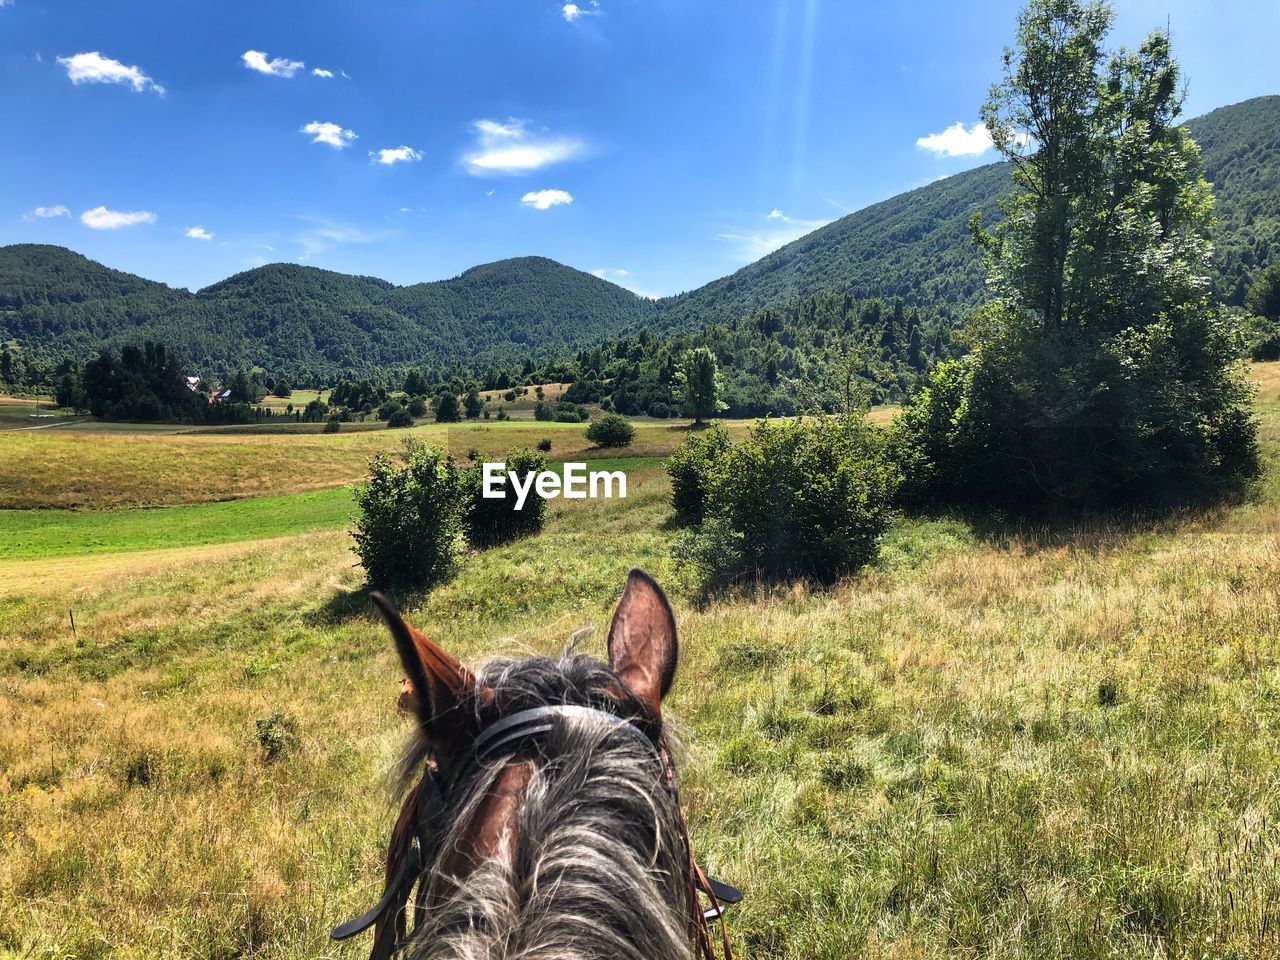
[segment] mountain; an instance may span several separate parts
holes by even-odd
[[[341,372],[422,363],[445,367],[463,364],[515,364],[571,351],[652,316],[651,303],[615,285],[542,257],[517,258],[479,266],[449,280],[399,287],[386,281],[288,264],[273,264],[241,273],[192,294],[105,267],[64,248],[36,245],[0,247],[0,341],[12,340],[32,355],[85,357],[102,348],[148,339],[165,343],[202,370],[220,371],[257,365],[298,376],[332,377]]]
[[[480,369],[559,357],[613,337],[641,330],[693,332],[743,317],[769,305],[792,304],[830,292],[858,302],[877,298],[919,309],[922,331],[952,324],[983,298],[985,276],[966,226],[975,209],[990,222],[998,215],[996,200],[1009,189],[1009,166],[993,163],[905,193],[830,223],[726,277],[690,292],[651,303],[597,277],[536,256],[480,265],[452,279],[400,287],[381,280],[280,263],[248,271],[193,293],[106,268],[64,248],[33,245],[0,246],[0,342],[13,340],[30,356],[83,358],[100,348],[148,338],[167,343],[200,369],[215,372],[254,364],[289,374],[296,383],[346,372],[410,365]],[[1280,254],[1280,96],[1269,96],[1225,107],[1186,123],[1202,150],[1206,176],[1214,184],[1217,214],[1214,290],[1224,302],[1239,305],[1250,278]]]
[[[967,171],[860,210],[812,232],[732,274],[693,291],[660,302],[660,327],[687,329],[740,316],[764,306],[832,291],[858,298],[903,299],[908,305],[947,306],[960,312],[982,300],[985,274],[966,225],[974,209],[990,224],[999,214],[996,200],[1011,189],[1009,164],[997,163]],[[1217,217],[1214,291],[1223,302],[1239,306],[1251,277],[1280,255],[1280,96],[1266,96],[1219,109],[1184,124],[1201,148],[1206,177],[1214,187]]]

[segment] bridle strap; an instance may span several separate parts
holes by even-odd
[[[631,721],[597,708],[567,704],[536,707],[518,711],[484,729],[458,764],[450,781],[450,787],[454,786],[471,767],[492,757],[509,755],[520,743],[552,732],[560,720],[571,718],[603,720],[612,725],[614,731],[627,734],[642,743],[665,769],[668,765],[662,751],[653,740]]]
[[[562,703],[520,710],[486,727],[456,765],[445,783],[431,765],[419,785],[406,799],[389,843],[386,882],[381,900],[366,912],[336,927],[330,935],[335,940],[345,939],[377,925],[370,960],[390,960],[406,933],[406,906],[413,888],[420,878],[426,846],[444,818],[445,798],[472,768],[492,758],[512,755],[524,744],[554,731],[558,723],[567,718],[606,720],[612,727],[610,733],[622,733],[642,743],[653,756],[661,771],[663,784],[676,803],[679,828],[689,859],[689,886],[693,909],[690,920],[697,950],[708,960],[715,960],[706,926],[715,918],[720,921],[725,960],[731,960],[732,954],[722,906],[741,902],[742,894],[734,888],[707,876],[696,863],[679,807],[676,768],[665,748],[632,722],[602,709]],[[704,911],[698,900],[698,891],[709,896],[712,906]]]

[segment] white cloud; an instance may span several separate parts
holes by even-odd
[[[641,289],[636,286],[629,280],[630,274],[628,270],[620,268],[599,268],[591,271],[594,276],[604,279],[633,293],[644,298],[652,300],[660,299],[661,294]]]
[[[108,210],[104,205],[82,212],[80,219],[85,225],[93,229],[102,230],[112,230],[140,224],[153,224],[156,220],[156,215],[148,211],[138,211],[128,212]]]
[[[353,131],[331,122],[311,121],[301,128],[300,132],[312,136],[312,142],[327,144],[337,149],[345,148],[358,139],[358,135]]]
[[[918,138],[916,142],[917,146],[941,156],[953,157],[964,156],[978,156],[992,148],[993,144],[989,133],[983,124],[977,123],[967,130],[963,122],[959,121],[941,132]]]
[[[521,199],[521,204],[540,210],[546,210],[553,206],[571,204],[574,199],[567,191],[556,189],[545,189],[527,193]]]
[[[590,16],[600,14],[598,9],[599,4],[598,0],[589,0],[589,4],[592,9],[587,9],[573,2],[565,3],[561,9],[561,14],[564,20],[571,23],[584,16]]]
[[[321,68],[315,68],[311,71],[313,76],[321,78],[333,78],[335,75],[333,71]]]
[[[747,262],[754,261],[832,221],[823,219],[811,220],[790,217],[776,207],[763,218],[780,225],[758,230],[749,228],[742,232],[731,232],[716,234],[717,238],[729,242],[736,247],[735,258]]]
[[[293,238],[294,242],[300,245],[303,252],[297,259],[303,261],[334,248],[345,245],[374,243],[385,239],[388,235],[386,231],[370,231],[320,218],[302,217],[310,226],[296,234]]]
[[[72,84],[96,83],[128,84],[136,93],[151,90],[163,96],[165,89],[136,66],[129,66],[94,51],[58,58],[58,63],[65,67]]]
[[[265,52],[254,50],[248,50],[242,56],[242,61],[247,68],[266,75],[290,78],[299,70],[305,68],[305,63],[281,58],[268,59]]]
[[[0,0],[0,8],[13,5],[14,0]]]
[[[476,176],[528,173],[553,164],[573,159],[584,152],[584,144],[578,139],[529,132],[524,121],[511,119],[504,123],[483,118],[473,124],[478,140],[477,148],[463,158],[469,172]]]
[[[420,161],[424,156],[421,152],[408,146],[403,145],[396,148],[385,148],[370,152],[369,156],[375,158],[377,163],[390,166],[400,162]]]
[[[207,241],[213,240],[213,234],[209,233],[204,227],[196,225],[188,228],[184,231],[184,235],[189,238]]]
[[[61,217],[70,215],[70,210],[65,206],[60,204],[50,207],[38,206],[24,217],[27,219],[44,219]]]

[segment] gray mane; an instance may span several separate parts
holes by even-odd
[[[689,928],[688,854],[674,797],[663,786],[661,768],[646,745],[614,728],[607,718],[590,716],[565,719],[542,743],[547,762],[537,765],[527,791],[511,862],[490,861],[459,882],[453,895],[442,901],[441,857],[436,855],[423,878],[431,906],[406,953],[417,960],[685,960],[693,956]],[[560,659],[493,660],[479,669],[478,682],[494,691],[498,713],[485,712],[485,723],[531,707],[560,704],[600,707],[613,714],[647,716],[638,701],[620,705],[606,690],[618,688],[616,675],[586,655],[566,655]],[[474,770],[454,791],[458,800],[437,850],[451,850],[504,763],[500,760]]]

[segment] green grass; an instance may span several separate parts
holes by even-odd
[[[0,560],[32,559],[215,544],[254,539],[261,539],[346,526],[353,511],[350,488],[336,488],[310,493],[196,505],[112,511],[22,510],[0,510]]]
[[[648,568],[670,593],[680,625],[680,666],[665,711],[681,741],[682,800],[698,858],[748,895],[728,921],[741,960],[953,960],[1149,960],[1153,957],[1276,960],[1280,951],[1280,488],[1280,367],[1271,368],[1260,410],[1268,476],[1248,503],[1142,525],[1100,517],[1070,528],[982,531],[959,519],[907,520],[892,529],[876,566],[822,591],[797,583],[702,598],[678,561],[663,471],[619,457],[630,478],[627,501],[554,501],[542,535],[466,557],[454,579],[408,607],[408,619],[470,664],[497,654],[556,653],[581,625],[594,626],[579,648],[602,657],[609,616],[629,565]],[[394,710],[401,672],[384,630],[363,599],[346,531],[337,527],[142,568],[131,553],[53,559],[61,578],[0,592],[0,957],[365,957],[369,942],[329,943],[331,925],[368,907],[381,889],[381,855],[399,804],[383,788],[407,726]],[[272,756],[257,731],[270,718],[298,735]]]
[[[353,513],[352,489],[343,487],[300,494],[158,508],[103,511],[45,510],[0,510],[0,561],[75,556],[215,544],[264,539],[347,526]],[[590,459],[588,470],[625,471],[629,478],[640,472],[655,472],[663,461],[658,457]],[[552,468],[563,472],[563,464],[552,464]]]

